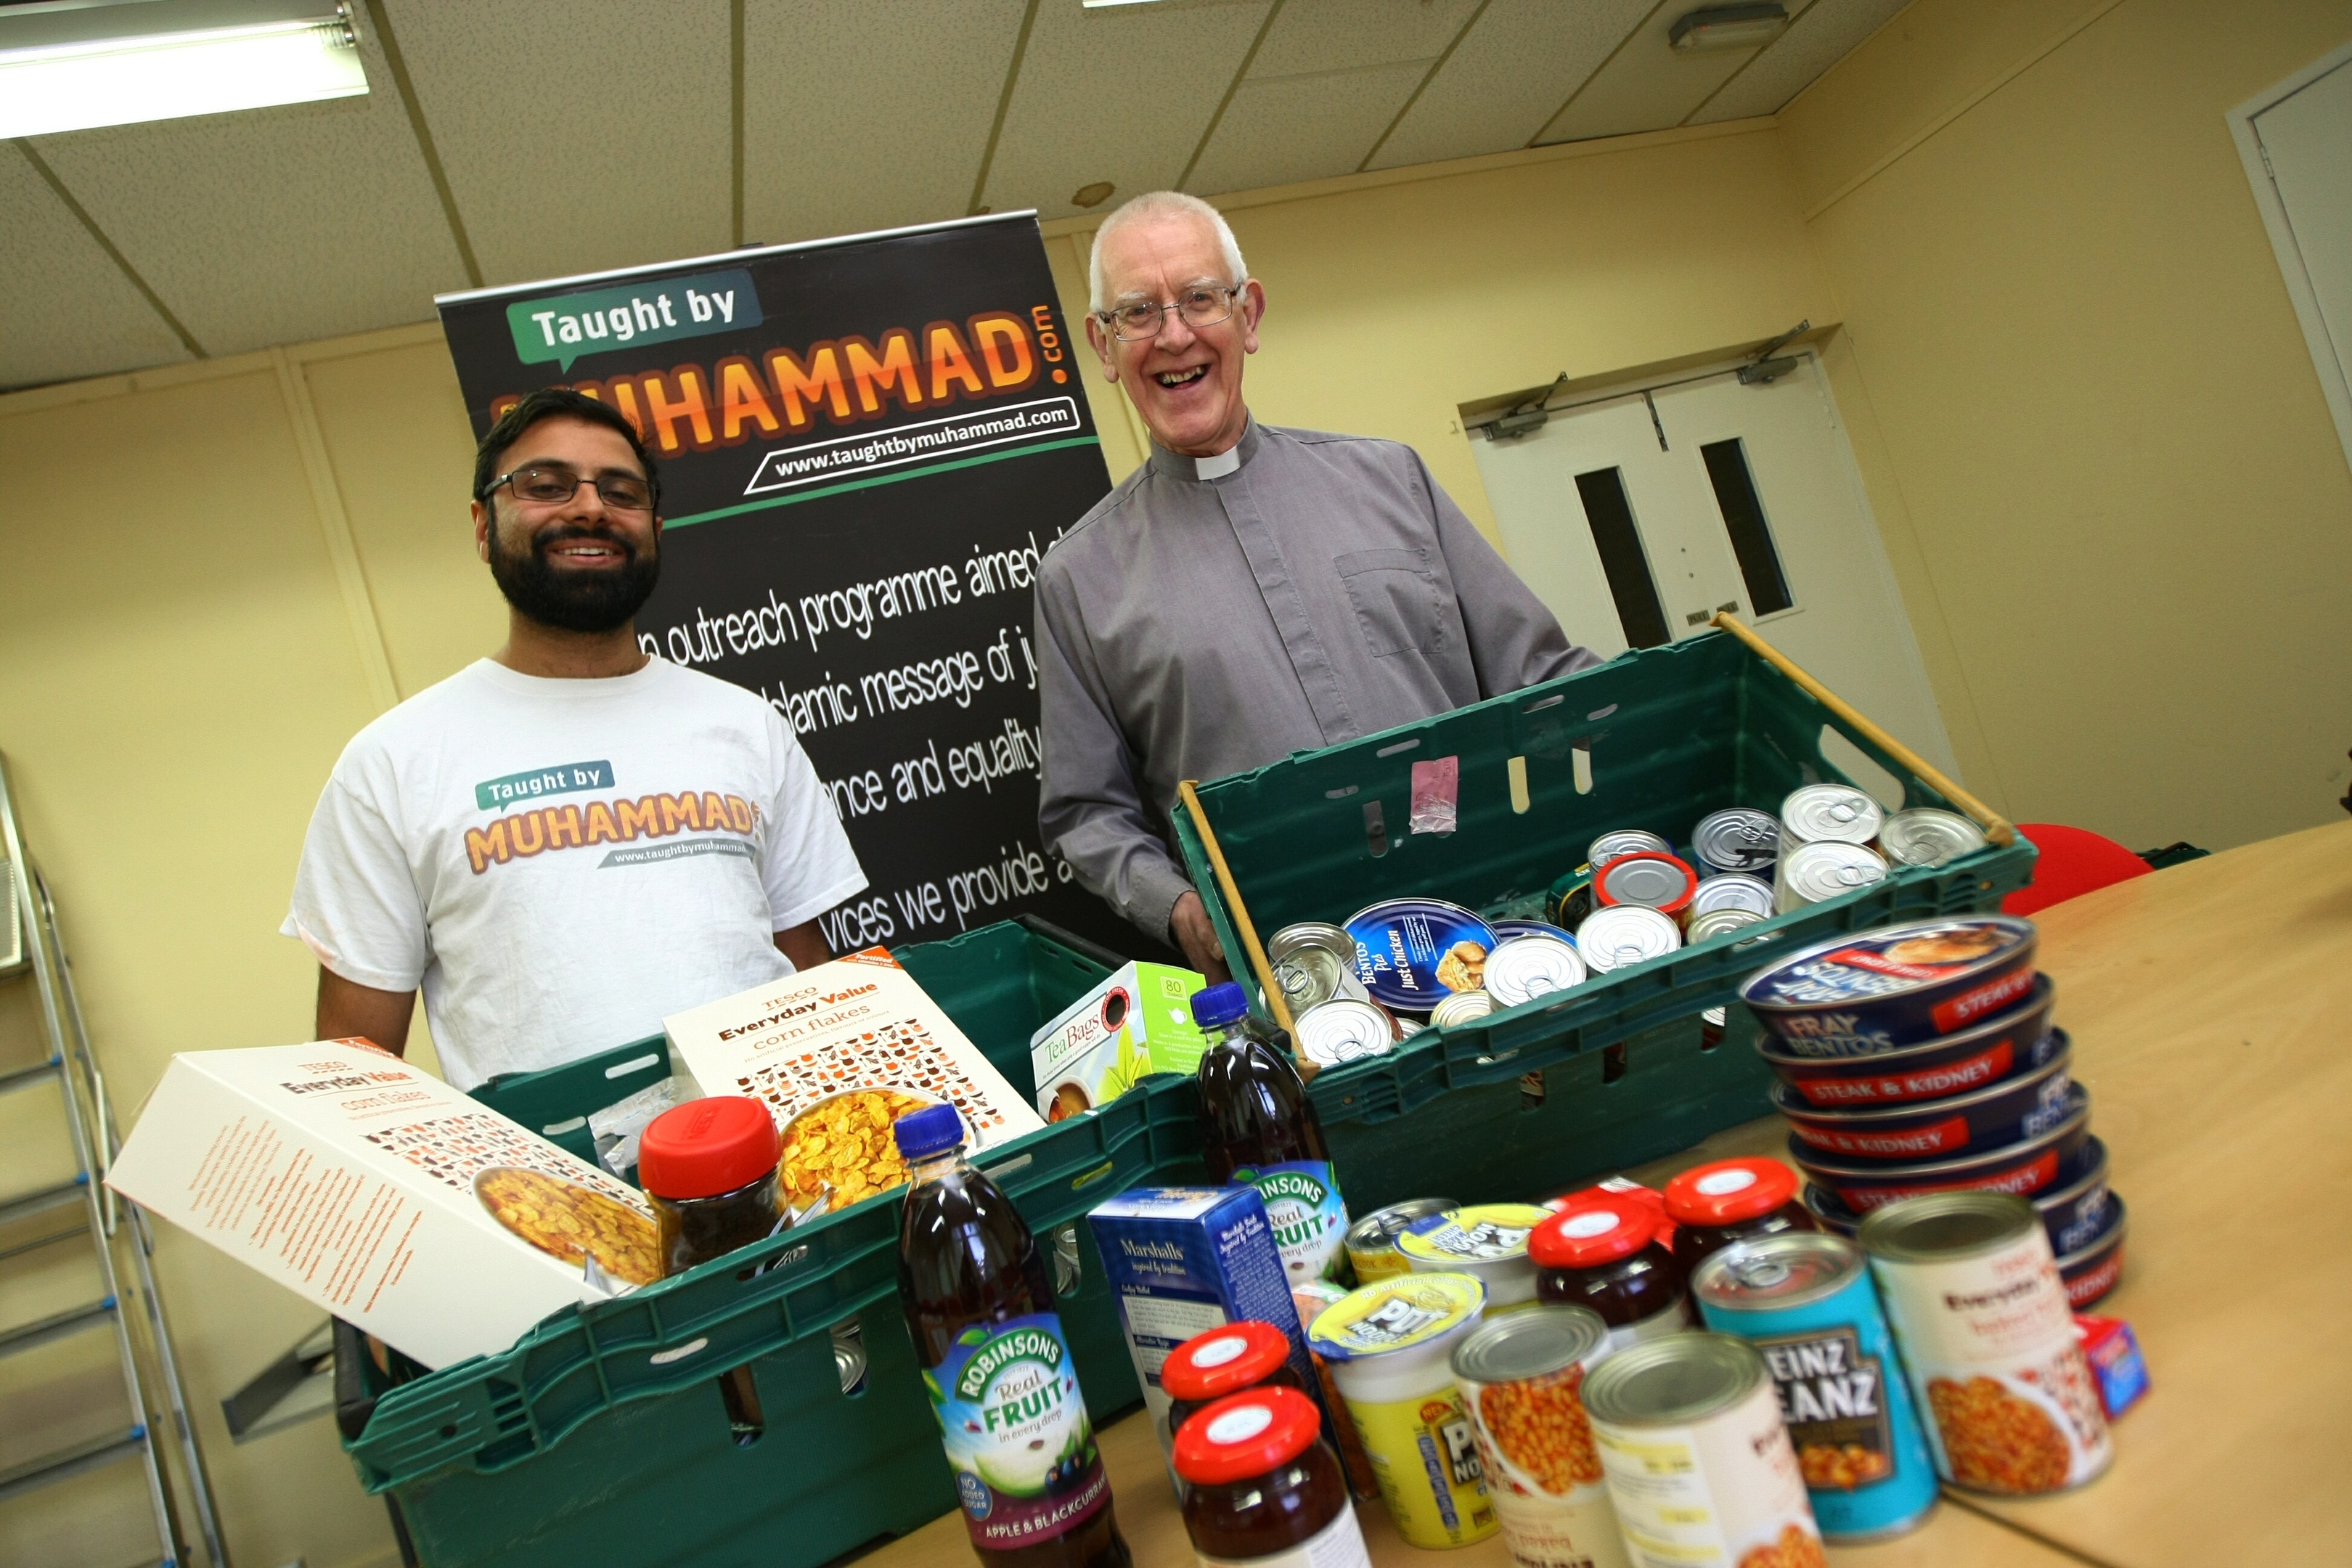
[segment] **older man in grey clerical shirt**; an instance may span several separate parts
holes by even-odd
[[[1264,426],[1251,417],[1241,393],[1244,356],[1255,352],[1265,300],[1223,216],[1198,198],[1164,191],[1136,197],[1112,214],[1094,238],[1088,335],[1108,378],[1122,384],[1152,435],[1150,458],[1046,552],[1036,584],[1043,732],[1042,833],[1081,880],[1150,935],[1170,941],[1215,979],[1226,973],[1213,928],[1172,848],[1169,824],[1181,778],[1212,779],[1441,713],[1593,664],[1431,477],[1414,449],[1392,441]]]

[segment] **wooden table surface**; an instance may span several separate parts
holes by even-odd
[[[2129,1320],[2146,1353],[2153,1390],[2116,1426],[2116,1460],[2107,1475],[2070,1495],[2013,1503],[1948,1496],[1924,1528],[1894,1542],[1829,1550],[1836,1568],[1937,1568],[2314,1563],[2352,1561],[2352,1360],[2332,1335],[2352,1301],[2352,1247],[2326,1217],[2352,1187],[2352,1053],[2341,1047],[2352,1017],[2352,822],[2238,848],[2109,888],[2042,912],[2041,965],[2057,982],[2056,1019],[2074,1037],[2074,1074],[2092,1093],[2092,1128],[2109,1146],[2112,1186],[2129,1209],[2124,1281],[2095,1310]],[[1105,1429],[1102,1439],[1122,1530],[1139,1568],[1189,1568],[1194,1563],[1150,1429],[1139,1414]],[[1443,1555],[1404,1545],[1377,1504],[1358,1509],[1376,1568],[1509,1568],[1499,1537]],[[873,1554],[874,1568],[969,1568],[972,1559],[961,1516],[950,1515]],[[1652,1184],[1704,1157],[1785,1152],[1785,1126],[1772,1117],[1722,1131],[1691,1151],[1628,1173]]]

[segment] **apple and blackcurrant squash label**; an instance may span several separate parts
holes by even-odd
[[[924,1373],[971,1537],[982,1550],[1010,1550],[1057,1537],[1083,1524],[1108,1502],[1109,1490],[1066,1339],[1055,1314],[1031,1314],[963,1331],[940,1365]]]
[[[1248,1166],[1234,1170],[1234,1181],[1255,1187],[1263,1200],[1284,1265],[1286,1282],[1293,1288],[1333,1276],[1337,1272],[1349,1224],[1348,1212],[1330,1163],[1310,1161]]]

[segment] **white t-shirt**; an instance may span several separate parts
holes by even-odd
[[[300,938],[336,975],[384,991],[422,989],[433,1037],[449,1081],[467,1089],[500,1073],[544,1069],[660,1032],[662,1017],[792,973],[772,934],[810,920],[866,887],[866,879],[829,798],[790,727],[770,705],[740,688],[656,658],[628,677],[579,679],[531,678],[485,658],[383,714],[348,743],[310,822],[284,933]]]

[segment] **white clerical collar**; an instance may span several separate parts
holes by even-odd
[[[1234,447],[1220,454],[1193,459],[1197,479],[1203,481],[1212,480],[1237,471],[1242,462],[1241,443],[1237,442]]]

